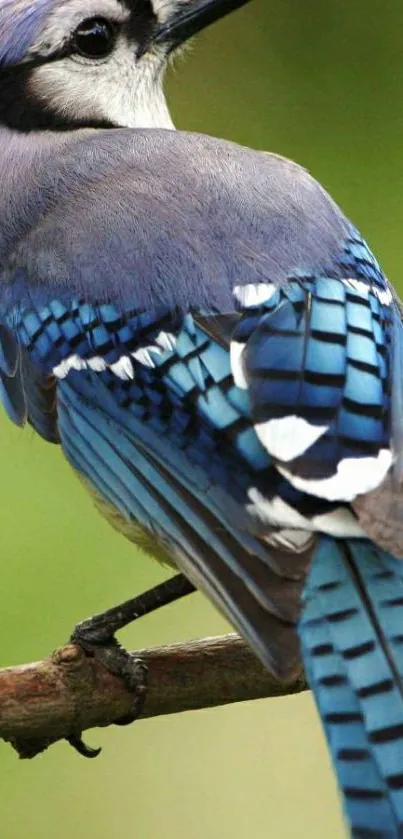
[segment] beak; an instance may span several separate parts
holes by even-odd
[[[150,41],[155,44],[166,44],[170,52],[184,43],[193,36],[216,21],[246,4],[250,0],[185,0],[181,0],[173,15],[155,29]]]

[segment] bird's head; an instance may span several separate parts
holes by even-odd
[[[163,90],[164,71],[170,54],[200,30],[229,12],[245,4],[249,0],[0,0],[0,123],[22,131],[41,129],[66,130],[82,126],[137,127],[158,127],[173,128]]]

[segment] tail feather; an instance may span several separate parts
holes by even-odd
[[[403,835],[403,564],[368,541],[338,542],[322,537],[316,549],[304,597],[305,607],[299,629],[306,671],[320,711],[344,798],[345,807],[354,838],[393,839]]]

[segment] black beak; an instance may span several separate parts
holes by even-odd
[[[231,12],[245,5],[249,0],[186,0],[182,0],[176,10],[170,18],[155,29],[151,39],[152,43],[166,44],[170,52],[205,28]]]

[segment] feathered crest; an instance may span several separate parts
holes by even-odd
[[[56,0],[0,0],[0,67],[11,65],[20,61],[25,55],[34,41],[43,20],[54,6]]]

